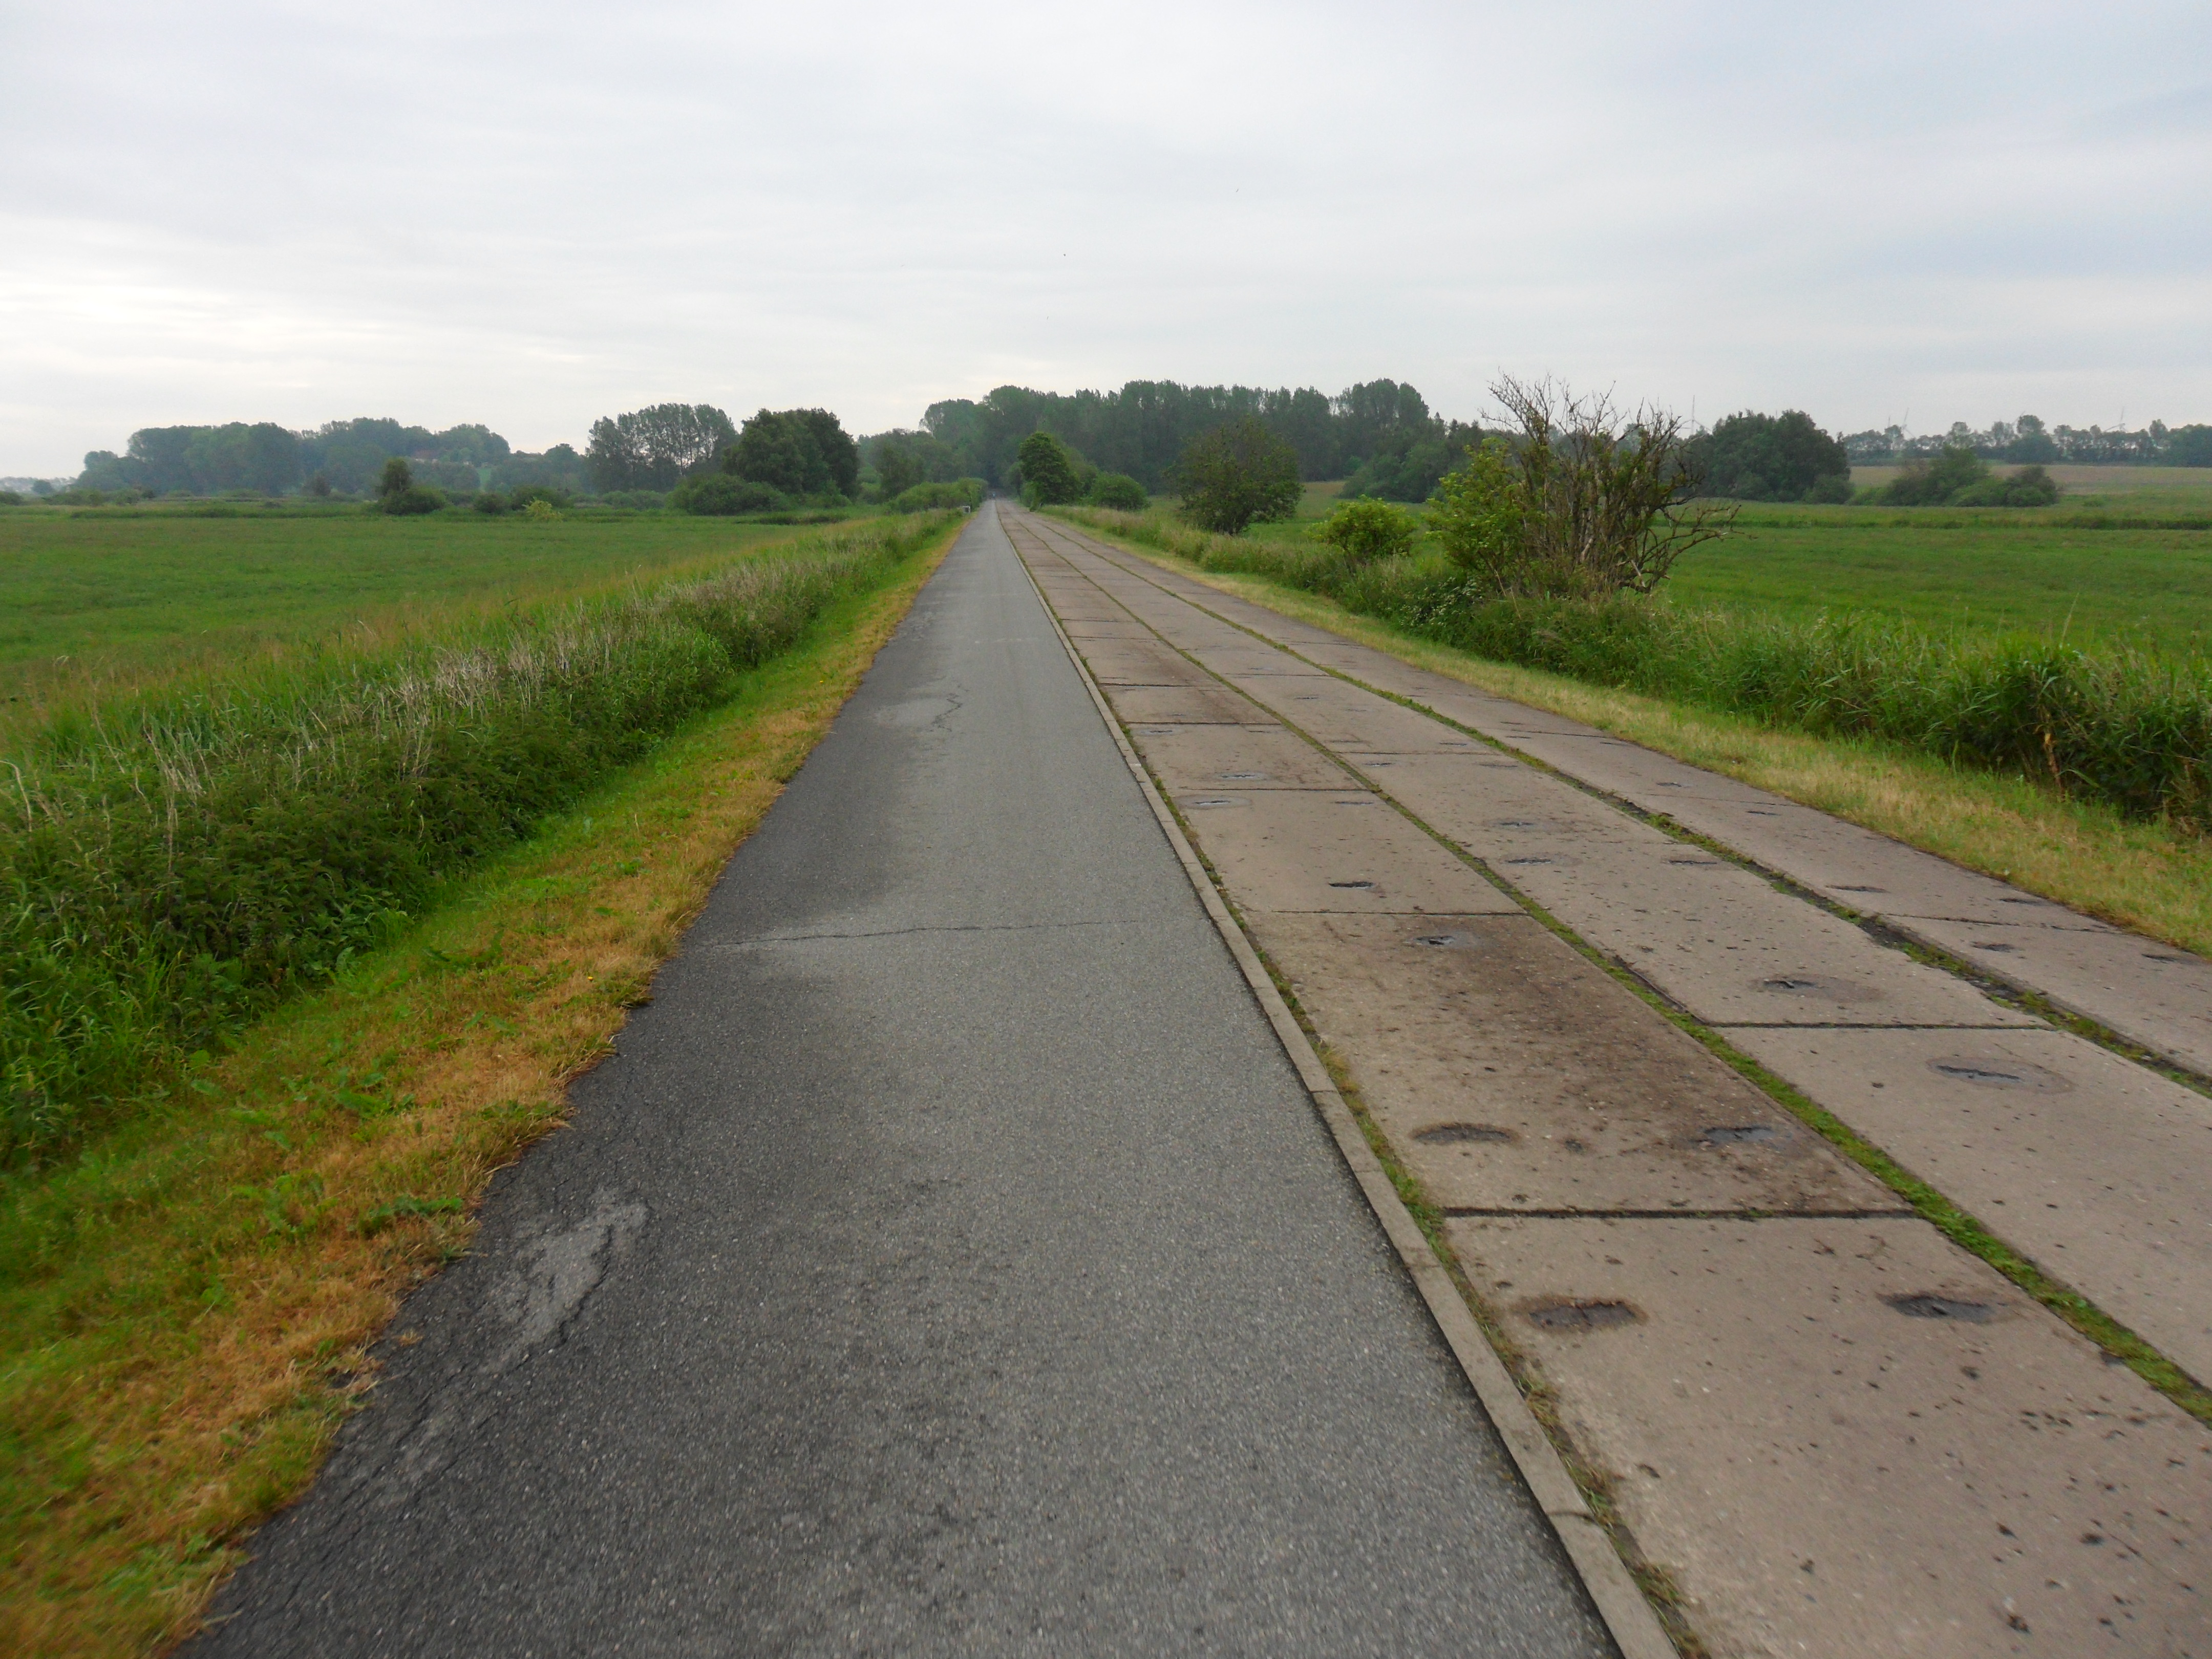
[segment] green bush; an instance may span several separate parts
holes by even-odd
[[[673,510],[703,515],[726,515],[788,510],[793,502],[786,493],[767,483],[721,473],[696,475],[682,482],[666,498],[666,505]]]
[[[1411,550],[1419,526],[1412,514],[1376,499],[1364,498],[1340,505],[1316,531],[1316,537],[1358,564],[1398,556]]]
[[[507,497],[510,507],[518,512],[526,510],[532,501],[542,501],[556,510],[563,510],[573,505],[574,498],[571,492],[548,484],[533,483],[519,486],[511,491]]]
[[[1511,442],[1495,437],[1468,451],[1467,465],[1441,480],[1427,517],[1438,544],[1480,585],[1499,595],[1596,598],[1619,591],[1651,592],[1685,552],[1727,532],[1737,508],[1693,497],[1697,484],[1680,417],[1654,409],[1639,409],[1632,418],[1601,396],[1577,396],[1553,381],[1521,382],[1508,376],[1491,387],[1522,428]]]
[[[177,1072],[181,1059],[294,988],[328,979],[403,923],[441,879],[511,841],[693,714],[730,696],[738,675],[789,647],[824,607],[880,580],[939,529],[933,520],[848,534],[739,563],[722,574],[617,600],[547,608],[375,654],[341,654],[63,714],[7,759],[16,811],[0,831],[0,1162],[52,1149]]]
[[[924,483],[911,486],[886,504],[890,511],[901,514],[920,511],[969,510],[981,505],[987,489],[982,480],[972,477],[939,483]]]
[[[1935,458],[1912,460],[1881,492],[1881,504],[1898,506],[1929,506],[1948,504],[1963,492],[1989,478],[1990,469],[1968,446],[1953,445],[1943,447]]]
[[[508,499],[496,491],[480,491],[470,504],[474,511],[488,514],[497,514],[509,511],[510,504]]]
[[[1814,504],[1842,504],[1850,502],[1854,497],[1854,489],[1848,474],[1831,474],[1816,478],[1802,496],[1804,502]]]
[[[410,515],[435,513],[448,505],[448,500],[442,491],[429,487],[411,485],[403,489],[384,495],[380,502],[380,510],[385,514],[395,515]]]
[[[2060,494],[2058,486],[2041,465],[2027,466],[2008,477],[1989,476],[1961,490],[1948,503],[1956,507],[2045,507],[2056,504]]]
[[[1116,510],[1141,511],[1149,505],[1149,493],[1139,481],[1129,475],[1120,473],[1101,473],[1092,479],[1083,498],[1086,504]]]

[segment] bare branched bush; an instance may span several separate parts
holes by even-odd
[[[1429,515],[1437,543],[1490,593],[1504,596],[1594,599],[1618,592],[1651,592],[1686,551],[1725,533],[1736,516],[1735,504],[1693,499],[1695,477],[1685,465],[1686,435],[1680,416],[1648,407],[1626,416],[1605,394],[1575,394],[1549,378],[1528,383],[1506,375],[1490,388],[1520,429],[1512,439],[1492,439],[1469,453],[1468,465],[1443,479]]]

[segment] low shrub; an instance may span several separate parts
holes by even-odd
[[[542,501],[556,511],[566,509],[574,504],[574,497],[571,492],[547,484],[526,484],[516,488],[508,494],[508,503],[515,511],[525,511],[532,501]]]
[[[428,486],[410,485],[404,489],[382,495],[378,506],[384,514],[394,515],[416,515],[437,512],[448,505],[448,499],[442,491]]]
[[[787,494],[767,483],[740,478],[726,473],[698,474],[684,481],[665,499],[670,508],[696,514],[722,516],[788,510],[792,503]]]
[[[471,504],[474,511],[488,514],[499,514],[509,510],[510,503],[507,498],[495,491],[482,491],[476,495]]]
[[[333,976],[355,952],[384,939],[443,878],[504,844],[732,690],[738,675],[789,647],[824,607],[878,580],[935,534],[942,520],[871,527],[748,560],[714,577],[597,603],[556,606],[375,654],[346,654],[58,714],[5,760],[12,808],[0,839],[0,1160],[19,1161],[58,1146],[125,1101],[183,1077],[182,1059],[293,988]]]
[[[1952,498],[1950,505],[1965,507],[2032,507],[2054,506],[2060,495],[2059,487],[2040,464],[2021,468],[2008,477],[1990,476],[1965,489]]]
[[[1086,504],[1115,510],[1142,511],[1149,505],[1149,493],[1139,481],[1128,475],[1118,473],[1100,473],[1091,482],[1084,498]]]
[[[1358,564],[1404,555],[1412,549],[1419,525],[1412,514],[1377,499],[1364,498],[1339,506],[1316,531],[1317,538]]]
[[[987,489],[982,479],[970,477],[946,482],[919,483],[900,493],[887,504],[890,512],[906,514],[920,511],[968,510],[981,505]]]

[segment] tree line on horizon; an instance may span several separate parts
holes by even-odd
[[[1304,480],[1343,479],[1344,495],[1419,503],[1488,435],[1479,425],[1437,416],[1413,385],[1383,379],[1358,383],[1331,397],[1316,389],[1188,386],[1170,380],[1132,380],[1115,391],[1044,392],[1004,385],[979,399],[951,398],[930,404],[918,427],[838,440],[856,448],[851,469],[822,428],[811,461],[804,440],[786,434],[779,452],[802,458],[779,469],[778,491],[792,498],[892,498],[911,489],[971,478],[998,489],[1020,487],[1020,446],[1033,432],[1050,432],[1090,471],[1132,477],[1152,493],[1166,489],[1177,461],[1198,435],[1250,420],[1286,444]],[[714,405],[669,403],[599,419],[584,450],[565,443],[525,453],[480,422],[434,430],[388,418],[354,418],[297,432],[272,422],[155,427],[134,431],[123,452],[91,451],[72,491],[131,496],[250,495],[360,495],[375,492],[386,460],[405,459],[418,485],[462,495],[538,489],[574,494],[665,495],[695,475],[714,471],[738,441],[739,427]],[[1799,410],[1774,416],[1744,410],[1695,435],[1684,453],[1711,493],[1749,500],[1847,500],[1852,465],[1936,462],[1949,451],[2012,465],[2066,463],[2212,466],[2212,425],[2154,422],[2137,431],[2050,427],[2032,414],[1978,430],[1955,422],[1945,434],[1909,436],[1897,426],[1832,437]]]

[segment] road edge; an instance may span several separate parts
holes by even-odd
[[[1676,1659],[1677,1650],[1634,1577],[1583,1498],[1549,1437],[1475,1320],[1447,1269],[1404,1204],[1337,1087],[1153,782],[1018,548],[1014,556],[1069,659],[1213,925],[1232,957],[1445,1341],[1572,1565],[1623,1659]]]

